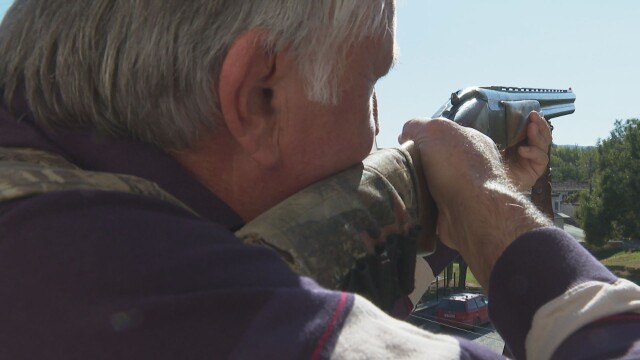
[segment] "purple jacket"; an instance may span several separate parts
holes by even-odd
[[[153,181],[200,214],[200,219],[181,208],[156,199],[131,194],[102,191],[65,191],[0,203],[0,359],[132,359],[267,358],[272,359],[337,358],[496,358],[500,356],[468,341],[428,333],[388,317],[359,296],[320,288],[311,280],[292,273],[271,250],[243,245],[231,232],[242,224],[240,217],[164,152],[134,141],[116,140],[87,131],[51,130],[35,125],[24,104],[16,103],[20,121],[0,109],[0,147],[33,147],[57,153],[84,169],[134,175]],[[514,242],[500,258],[491,277],[490,310],[492,319],[516,357],[596,358],[625,355],[636,344],[629,357],[640,356],[640,316],[640,290],[634,285],[619,281],[566,234],[558,229],[542,229],[526,233]],[[579,311],[582,321],[553,322]]]

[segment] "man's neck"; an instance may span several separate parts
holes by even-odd
[[[242,152],[239,147],[227,140],[222,136],[215,136],[199,143],[190,150],[170,153],[196,179],[212,193],[221,199],[238,214],[246,223],[291,195],[295,191],[286,191],[288,187],[286,182],[278,180],[279,171],[275,169],[263,169],[249,156]]]

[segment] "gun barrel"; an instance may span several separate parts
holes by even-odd
[[[488,101],[496,102],[505,101],[534,100],[539,101],[542,115],[548,120],[553,118],[570,114],[576,111],[574,103],[576,98],[575,94],[571,90],[557,89],[521,88],[512,87],[493,86],[489,87],[482,87],[479,89],[484,89],[488,97]]]
[[[547,106],[541,105],[541,114],[548,120],[553,118],[571,114],[575,112],[575,105],[572,103],[569,104],[565,103],[556,104]]]

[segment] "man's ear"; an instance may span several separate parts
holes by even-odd
[[[240,35],[232,44],[224,60],[220,74],[218,91],[221,109],[224,121],[229,131],[241,148],[260,165],[267,167],[273,166],[279,159],[277,112],[272,101],[278,80],[277,56],[269,52],[262,44],[262,39],[265,34],[263,30],[253,29]]]

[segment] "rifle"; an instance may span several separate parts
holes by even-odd
[[[356,292],[366,297],[385,311],[391,311],[396,299],[413,291],[416,255],[424,256],[435,250],[437,210],[429,194],[420,165],[419,153],[410,142],[397,149],[382,149],[374,152],[360,164],[305,188],[261,215],[236,232],[236,236],[248,244],[270,247],[296,272],[312,278],[325,287]],[[571,91],[526,89],[497,87],[476,87],[459,91],[434,115],[448,118],[465,126],[473,127],[489,136],[503,149],[519,143],[526,138],[526,123],[529,112],[533,110],[542,112],[547,119],[572,113],[575,97]]]

